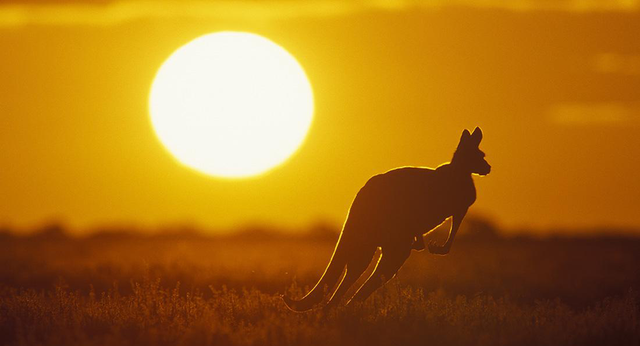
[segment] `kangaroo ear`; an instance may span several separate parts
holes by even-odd
[[[478,127],[476,127],[471,135],[472,141],[475,145],[479,145],[483,137],[483,135],[482,130]]]
[[[461,138],[460,139],[460,143],[466,142],[471,136],[469,130],[465,129],[462,134]]]
[[[466,129],[465,129],[462,134],[458,145],[458,148],[460,148],[468,143],[471,137],[471,136],[470,132]]]

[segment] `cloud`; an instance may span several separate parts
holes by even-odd
[[[561,125],[628,125],[632,123],[637,123],[640,118],[640,106],[621,103],[598,103],[592,104],[568,103],[555,105],[550,107],[548,115],[552,122]]]
[[[592,59],[592,67],[595,72],[605,74],[614,74],[632,76],[640,76],[640,55],[609,53],[596,54]]]
[[[380,11],[394,11],[419,8],[424,9],[435,9],[453,6],[476,8],[492,8],[519,11],[547,10],[580,12],[591,11],[638,11],[640,7],[640,0],[569,0],[565,1],[527,0],[426,0],[422,1],[400,0],[374,0],[353,2],[330,0],[317,0],[295,1],[290,0],[238,1],[169,0],[163,1],[133,0],[90,3],[85,2],[43,3],[23,2],[17,1],[0,4],[0,27],[11,27],[27,25],[110,25],[147,18],[173,18],[206,19],[224,18],[235,19],[275,19],[309,17],[338,16],[373,10]]]

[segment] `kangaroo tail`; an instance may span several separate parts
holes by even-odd
[[[345,244],[341,244],[342,234],[341,234],[333,254],[329,263],[322,276],[311,291],[300,300],[294,300],[284,295],[282,297],[283,301],[290,310],[298,312],[308,311],[323,300],[324,296],[324,287],[327,286],[330,288],[334,287],[343,272],[346,262],[345,252],[343,248]]]

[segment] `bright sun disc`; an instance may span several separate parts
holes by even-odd
[[[296,151],[306,136],[313,117],[313,96],[311,86],[302,68],[293,56],[272,41],[256,34],[237,32],[219,32],[198,37],[175,51],[162,65],[152,83],[149,104],[152,125],[161,142],[178,161],[206,174],[223,177],[247,177],[262,173],[282,163]]]

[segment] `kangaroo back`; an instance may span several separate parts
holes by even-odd
[[[342,232],[339,238],[330,261],[322,276],[311,291],[300,300],[294,300],[284,295],[281,297],[289,309],[297,312],[301,312],[309,310],[322,301],[324,297],[324,287],[326,286],[330,289],[335,286],[344,270],[347,263],[343,236],[345,232]]]

